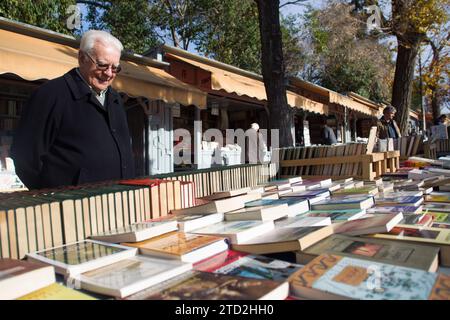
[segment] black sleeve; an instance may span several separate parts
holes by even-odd
[[[57,98],[55,94],[53,86],[48,86],[44,85],[36,90],[32,95],[23,109],[19,125],[14,134],[13,143],[11,147],[11,155],[14,161],[16,173],[24,184],[30,189],[40,188],[40,173],[42,169],[42,157],[47,153],[50,148],[58,129],[58,124],[56,113]]]

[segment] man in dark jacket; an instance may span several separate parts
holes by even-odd
[[[383,109],[383,116],[378,120],[377,125],[377,138],[382,139],[392,138],[397,139],[401,137],[401,133],[396,122],[394,118],[396,110],[393,106],[389,106]]]
[[[79,184],[98,181],[130,178],[134,177],[134,169],[129,131],[123,103],[118,93],[110,86],[120,69],[120,58],[123,47],[119,40],[106,32],[91,30],[82,35],[78,57],[79,68],[74,68],[63,76],[47,82],[34,92],[28,102],[21,117],[21,121],[14,137],[11,153],[14,160],[17,174],[25,185],[30,189],[37,189]]]

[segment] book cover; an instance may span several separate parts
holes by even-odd
[[[254,238],[240,244],[233,244],[231,249],[256,254],[265,254],[290,251],[303,250],[315,243],[327,237],[333,233],[332,226],[324,226],[322,227],[285,228],[277,228],[260,236]]]
[[[109,243],[91,240],[85,240],[79,242],[68,244],[62,246],[51,248],[45,250],[27,254],[27,258],[32,260],[46,263],[54,266],[57,273],[65,275],[80,273],[98,267],[126,258],[136,255],[137,249],[132,248]]]
[[[438,274],[416,269],[352,258],[329,254],[323,254],[315,259],[291,277],[290,282],[295,295],[308,298],[333,297],[366,300],[420,300],[450,298],[449,292],[443,293],[439,288],[442,284],[442,280],[438,281]],[[444,276],[445,280],[449,280],[450,276]]]
[[[262,220],[260,221],[275,220],[284,217],[288,215],[288,205],[284,203],[282,204],[266,205],[256,206],[252,206],[232,211],[225,213],[225,220],[229,221],[244,220]]]
[[[298,215],[308,211],[309,209],[309,203],[307,199],[291,197],[287,197],[285,198],[269,200],[271,199],[263,199],[250,202],[246,203],[245,206],[248,207],[266,206],[275,205],[281,205],[286,204],[288,207],[288,211],[287,216],[291,216],[290,217]]]
[[[197,234],[193,234],[181,232],[172,232],[147,240],[141,242],[131,243],[122,243],[122,245],[134,247],[140,249],[141,253],[161,253],[170,256],[179,256],[179,257],[217,242],[223,242],[225,238],[214,236]]]
[[[313,259],[323,253],[328,253],[335,254],[391,264],[420,269],[431,272],[435,272],[438,267],[438,258],[439,248],[403,242],[398,242],[390,240],[374,239],[355,237],[337,234],[334,234],[329,237],[315,244],[301,252],[297,252],[297,262],[304,264],[308,263]]]
[[[259,255],[249,255],[245,253],[229,250],[203,261],[198,264],[194,265],[194,270],[217,273],[228,275],[259,279],[265,279],[277,281],[286,281],[291,274],[298,270],[303,266],[298,264]]]
[[[372,207],[374,204],[374,200],[373,196],[344,196],[346,197],[341,197],[326,199],[318,202],[311,205],[312,210],[321,210],[342,209],[366,209]]]
[[[376,198],[375,197],[375,202],[377,206],[419,206],[423,201],[424,200],[422,196],[419,197],[415,196],[402,196],[396,197],[395,193],[391,196],[387,196]]]
[[[255,221],[250,220],[246,221],[226,221],[214,224],[207,227],[194,230],[191,232],[198,234],[209,234],[221,236],[226,237],[233,243],[238,243],[252,238],[260,235],[274,229],[274,225],[273,221]]]
[[[101,241],[117,243],[122,242],[136,242],[141,241],[172,231],[177,230],[177,221],[154,221],[152,222],[147,222],[137,223],[119,228],[115,229],[91,236],[92,239]]]
[[[432,203],[426,202],[423,207],[424,211],[443,212],[445,212],[450,213],[450,204],[442,203]]]
[[[378,194],[379,190],[377,186],[365,186],[358,188],[346,189],[342,189],[332,192],[332,196],[339,196],[356,195],[360,194],[361,195],[374,195]]]
[[[374,217],[349,221],[333,225],[334,233],[338,234],[355,235],[371,234],[373,233],[388,232],[398,224],[403,218],[403,213],[394,213],[392,214],[386,214],[375,216]]]
[[[366,212],[365,210],[357,209],[348,209],[346,210],[312,210],[308,212],[307,212],[302,216],[307,217],[329,217],[331,220],[331,222],[336,222],[349,221],[353,220],[358,219],[363,216]]]
[[[192,264],[171,260],[162,259],[144,256],[134,256],[97,269],[83,273],[74,278],[81,283],[81,288],[94,292],[106,295],[122,298],[178,275],[192,269]]]
[[[288,217],[275,221],[275,227],[280,228],[298,228],[318,226],[324,226],[331,225],[331,221],[330,217],[309,217],[305,215],[300,215],[302,216]]]
[[[196,271],[192,271],[153,287],[144,290],[127,298],[129,300],[250,300],[283,299],[287,297],[289,292],[289,287],[287,282],[280,284],[279,282],[262,279],[256,279],[225,275],[221,274]]]
[[[448,203],[450,203],[450,194],[447,194],[441,193],[439,194],[430,194],[425,196],[425,201],[428,202]]]
[[[405,215],[410,214],[417,214],[422,212],[423,206],[420,205],[416,207],[417,206],[381,206],[375,205],[375,206],[366,210],[368,214],[369,213],[382,214],[387,214],[397,212],[401,212]]]
[[[289,197],[305,198],[310,199],[308,198],[323,197],[329,197],[330,193],[328,189],[312,189],[314,190],[310,190],[298,192],[293,192],[286,194],[282,195],[282,198]]]
[[[59,283],[55,283],[51,285],[43,288],[21,297],[16,300],[98,300],[90,295],[84,293],[67,287]]]

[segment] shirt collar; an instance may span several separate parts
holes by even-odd
[[[104,96],[106,93],[108,89],[109,88],[107,88],[103,90],[98,93],[93,88],[84,78],[80,72],[78,67],[77,69],[76,67],[76,71],[77,73],[85,84],[89,87],[94,94],[98,96]]]

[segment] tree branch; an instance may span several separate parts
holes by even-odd
[[[305,2],[307,0],[297,0],[293,1],[289,1],[279,6],[279,10],[280,9],[288,5],[305,5],[301,2]]]

